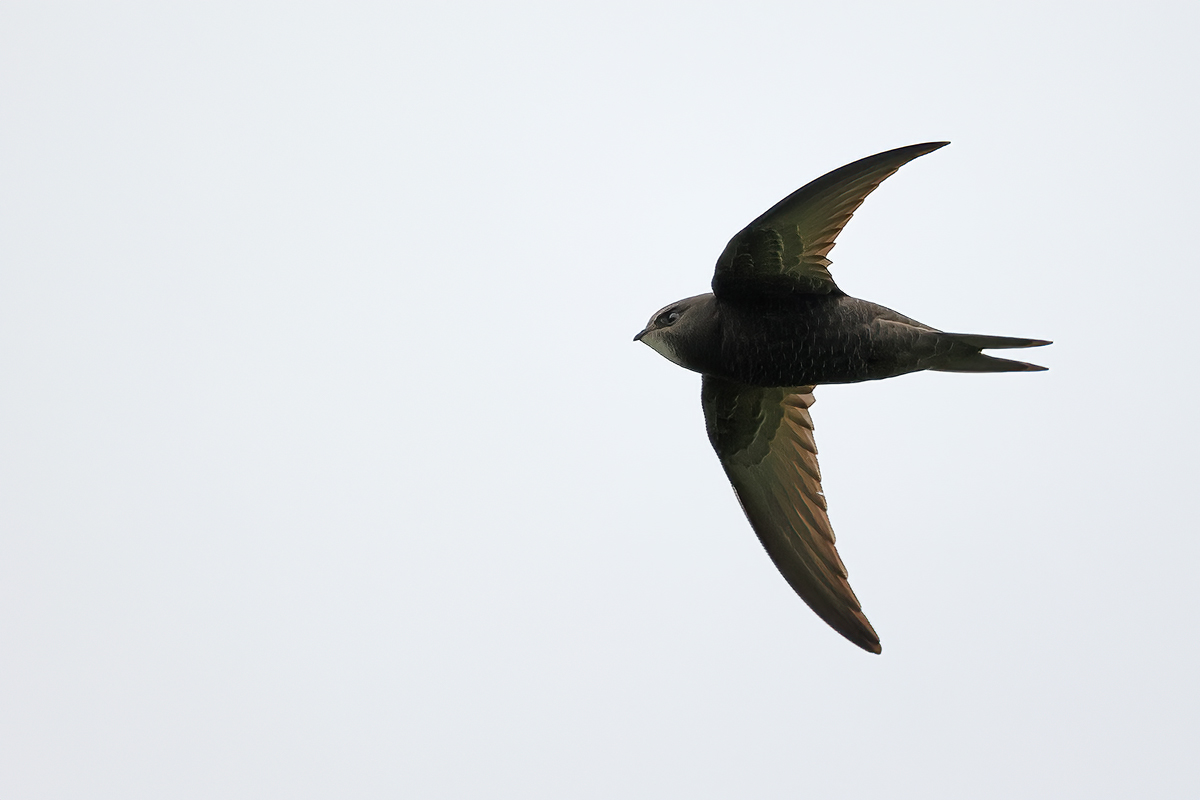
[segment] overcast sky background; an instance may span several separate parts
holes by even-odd
[[[1192,3],[609,3],[5,3],[0,14],[0,789],[4,798],[614,798],[1127,798],[1195,798],[1200,784],[1196,347],[1200,15]],[[1055,339],[1029,358],[1052,368],[1042,374],[924,375],[818,390],[814,412],[830,511],[852,582],[883,642],[883,656],[864,654],[818,620],[780,578],[746,523],[704,435],[697,378],[630,340],[657,307],[706,289],[727,238],[781,197],[829,169],[888,148],[943,138],[954,144],[908,165],[865,202],[831,256],[842,288],[945,330]]]

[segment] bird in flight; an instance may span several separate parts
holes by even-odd
[[[659,310],[635,337],[675,364],[702,374],[701,402],[709,438],[752,527],[771,559],[796,593],[830,626],[862,649],[880,654],[880,641],[847,580],[847,571],[837,552],[822,487],[810,413],[815,385],[882,379],[916,371],[969,372],[1041,371],[1044,367],[982,354],[982,349],[1023,348],[1051,344],[1044,340],[943,332],[874,303],[851,297],[838,288],[828,269],[835,239],[867,196],[907,162],[945,146],[949,142],[932,142],[895,149],[859,160],[820,177],[778,202],[731,239],[717,261],[710,293],[680,300]]]

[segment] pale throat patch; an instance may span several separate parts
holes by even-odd
[[[673,363],[680,366],[685,366],[682,362],[681,358],[666,336],[659,331],[655,331],[643,338],[644,342],[661,355]]]

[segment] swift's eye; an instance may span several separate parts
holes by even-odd
[[[672,311],[661,314],[658,318],[657,321],[660,326],[668,326],[673,324],[680,318],[680,313],[676,311]]]

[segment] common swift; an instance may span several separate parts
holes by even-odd
[[[797,594],[829,625],[864,650],[881,653],[880,641],[849,584],[827,514],[809,410],[815,385],[882,379],[916,371],[969,372],[1041,371],[1044,367],[982,354],[981,349],[1022,348],[1051,344],[1044,340],[943,332],[874,303],[851,297],[837,287],[828,269],[836,237],[868,195],[907,162],[949,144],[932,142],[895,149],[859,160],[816,179],[777,203],[731,239],[717,261],[710,293],[680,300],[659,310],[635,337],[677,365],[702,374],[701,399],[708,435],[748,519],[771,559]]]

